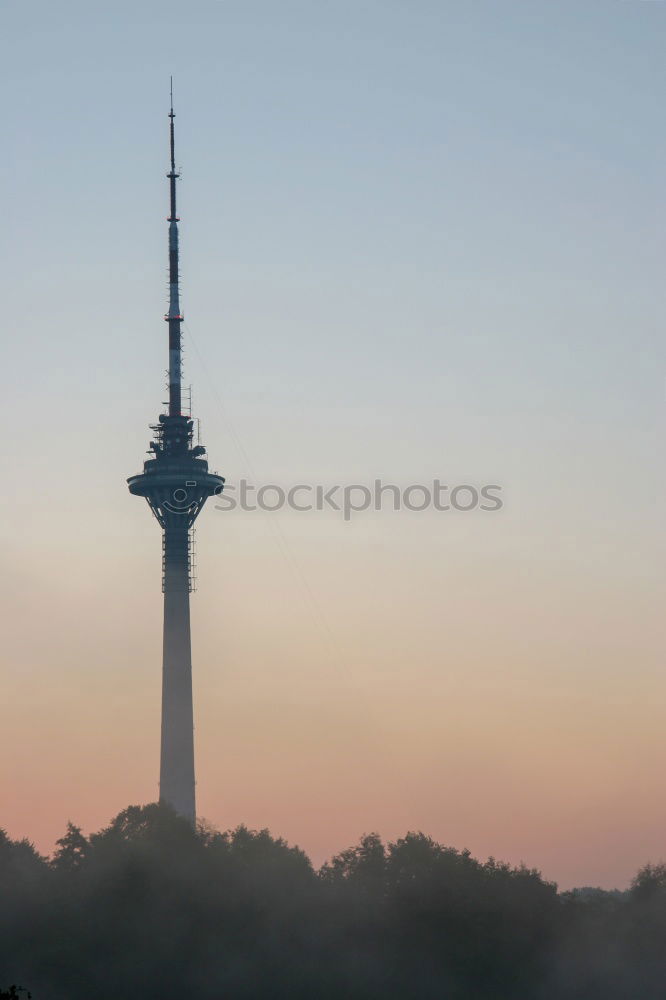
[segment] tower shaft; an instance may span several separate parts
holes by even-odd
[[[192,676],[190,618],[189,531],[185,519],[181,519],[184,523],[166,527],[164,533],[163,574],[164,606],[161,744],[160,773],[160,799],[167,802],[194,825],[196,813],[195,806]]]

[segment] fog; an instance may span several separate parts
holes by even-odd
[[[42,857],[29,842],[0,837],[0,989],[16,984],[31,991],[34,1000],[103,1000],[122,997],[284,998],[505,998],[662,998],[666,961],[662,947],[666,925],[666,867],[646,865],[626,892],[587,888],[561,893],[536,870],[472,857],[469,852],[441,845],[424,834],[411,832],[387,845],[372,832],[316,870],[304,852],[269,833],[241,827],[222,833],[203,823],[195,830],[164,805],[129,806],[103,829],[87,837],[71,822],[51,858]]]

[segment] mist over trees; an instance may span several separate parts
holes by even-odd
[[[202,825],[195,831],[166,806],[154,805],[124,809],[106,828],[87,837],[71,822],[50,859],[40,856],[28,841],[13,841],[0,831],[0,996],[26,997],[12,983],[30,990],[34,1000],[147,1000],[277,998],[463,1000],[658,1000],[666,996],[666,865],[644,866],[626,893],[586,889],[561,894],[535,870],[476,859],[416,832],[386,846],[376,834],[368,835],[315,871],[305,853],[267,832],[242,828],[222,833]]]

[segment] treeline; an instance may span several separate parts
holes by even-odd
[[[242,1000],[246,998],[328,1000],[448,1000],[663,1000],[666,991],[666,867],[642,868],[627,893],[582,890],[561,894],[535,870],[477,859],[414,832],[387,846],[372,833],[315,872],[305,853],[266,832],[240,827],[224,834],[202,826],[195,832],[164,805],[127,808],[104,829],[87,837],[71,823],[50,860],[39,855],[28,841],[13,841],[0,832],[0,990],[16,983],[31,991],[34,1000],[181,1000]]]

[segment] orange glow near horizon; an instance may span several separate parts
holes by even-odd
[[[331,540],[319,544],[316,603],[270,540],[266,525],[254,529],[248,517],[232,524],[212,508],[201,515],[208,548],[201,547],[200,591],[193,600],[194,660],[198,814],[218,827],[264,827],[302,846],[317,864],[373,829],[390,841],[416,828],[447,844],[538,868],[565,888],[575,884],[625,885],[641,864],[657,859],[664,811],[659,794],[660,772],[645,765],[659,752],[663,680],[657,671],[639,681],[623,670],[633,634],[622,622],[645,620],[644,645],[650,648],[648,595],[635,592],[631,610],[605,579],[573,581],[565,567],[553,568],[519,588],[522,568],[469,554],[453,530],[433,545],[433,515],[401,523],[400,515],[326,528]],[[15,666],[6,699],[13,707],[10,732],[15,751],[6,778],[4,824],[12,837],[27,836],[48,853],[69,819],[91,833],[127,805],[156,799],[159,731],[161,601],[155,587],[159,531],[147,547],[125,560],[131,586],[123,586],[121,554],[106,552],[113,574],[82,591],[74,577],[58,592],[19,593],[13,625]],[[293,536],[291,553],[311,585],[315,573],[310,545],[318,527],[311,521]],[[30,620],[46,603],[52,608],[52,637],[30,628]],[[411,565],[390,549],[389,535],[399,527],[414,557]],[[81,549],[79,559],[99,568],[106,551],[100,547],[92,559]],[[368,556],[364,535],[386,540]],[[479,522],[487,541],[493,526]],[[214,551],[224,545],[224,562]]]

